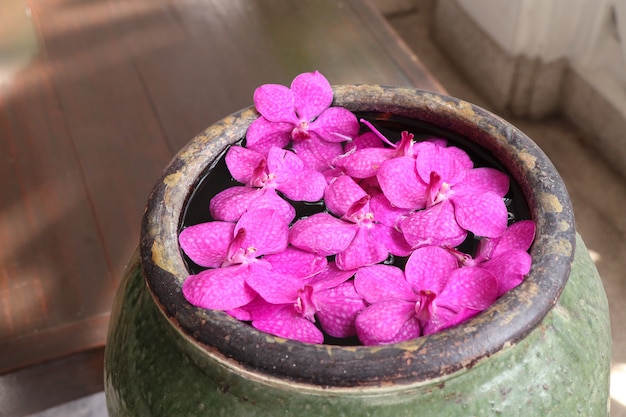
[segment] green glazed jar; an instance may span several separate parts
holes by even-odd
[[[113,306],[105,358],[105,387],[109,416],[148,416],[378,416],[608,416],[611,337],[607,301],[598,273],[580,237],[576,234],[570,201],[560,175],[536,144],[510,124],[483,109],[454,98],[412,89],[362,85],[334,87],[335,105],[385,118],[392,116],[412,120],[462,136],[497,159],[517,183],[538,229],[531,251],[533,268],[523,283],[498,299],[493,306],[469,321],[436,334],[401,343],[377,347],[316,345],[282,339],[259,331],[221,312],[199,309],[186,302],[180,289],[188,273],[176,239],[188,204],[200,182],[229,145],[239,141],[258,114],[252,107],[223,119],[196,137],[172,160],[151,194],[144,218],[139,248],[129,265]]]

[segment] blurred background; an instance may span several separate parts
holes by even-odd
[[[318,69],[333,83],[374,83],[411,86],[446,93],[482,106],[512,122],[541,146],[561,173],[573,202],[577,226],[600,272],[609,299],[613,340],[611,405],[613,417],[626,417],[626,274],[626,186],[626,0],[301,0],[2,0],[0,7],[0,327],[0,416],[106,416],[102,379],[103,350],[112,299],[125,266],[137,244],[142,210],[152,186],[171,157],[193,136],[220,118],[251,104],[254,87],[266,83],[288,84],[297,73]]]

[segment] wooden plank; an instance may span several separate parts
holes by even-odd
[[[121,42],[116,28],[112,3],[108,1],[49,0],[30,4],[36,25],[43,39],[52,78],[81,167],[101,230],[105,249],[111,258],[113,279],[119,279],[126,263],[138,242],[139,225],[145,202],[156,179],[172,154],[133,61],[125,45]]]
[[[3,180],[0,196],[0,409],[12,415],[33,411],[94,392],[102,386],[101,350],[105,339],[110,305],[123,269],[138,241],[140,217],[150,190],[170,157],[197,133],[224,116],[251,104],[253,90],[262,83],[288,84],[297,73],[319,69],[333,83],[374,83],[416,86],[437,91],[443,91],[373,7],[364,0],[331,1],[247,0],[27,0],[38,32],[42,51],[29,67],[0,91],[0,176]]]
[[[81,168],[65,125],[65,120],[54,90],[39,62],[34,62],[32,67],[13,79],[9,87],[5,88],[0,95],[0,155],[9,155],[8,162],[0,164],[0,174],[3,179],[2,196],[2,215],[0,219],[0,305],[2,309],[0,317],[0,373],[32,361],[65,354],[76,350],[77,340],[67,336],[40,344],[39,336],[74,321],[81,321],[95,314],[108,313],[115,284],[111,279],[111,269],[99,237],[99,231],[82,174]],[[32,340],[21,344],[20,340]]]
[[[406,86],[419,84],[422,88],[443,91],[440,86],[369,3],[358,0],[342,2],[314,1],[289,2],[270,0],[234,0],[227,2],[216,0],[195,1],[189,0],[154,0],[147,6],[135,1],[118,0],[117,8],[121,15],[130,15],[139,8],[154,18],[141,27],[133,26],[132,22],[122,19],[118,20],[156,109],[172,148],[179,149],[197,133],[215,121],[241,108],[252,104],[252,95],[255,88],[262,83],[289,84],[296,74],[319,69],[333,84],[352,83],[375,83]],[[143,33],[153,33],[157,23],[164,30],[175,34],[171,39],[156,41]]]

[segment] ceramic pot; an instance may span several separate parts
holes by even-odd
[[[471,415],[604,416],[608,414],[610,339],[607,301],[600,279],[580,237],[576,234],[572,210],[565,186],[551,162],[529,138],[504,120],[476,106],[454,98],[412,89],[362,85],[335,87],[335,105],[384,117],[392,115],[416,121],[462,136],[496,158],[518,184],[538,229],[531,251],[533,267],[525,281],[496,301],[492,307],[465,323],[436,334],[401,343],[378,347],[315,345],[281,339],[259,331],[221,312],[198,309],[185,301],[180,289],[188,273],[177,240],[185,209],[199,183],[228,146],[241,139],[258,114],[252,107],[227,117],[199,134],[172,160],[151,194],[143,222],[140,245],[128,268],[113,307],[105,360],[105,386],[109,416],[415,416],[430,415],[467,416]]]

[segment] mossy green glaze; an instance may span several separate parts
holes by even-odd
[[[467,322],[432,335],[396,344],[375,347],[315,345],[286,340],[263,333],[225,314],[193,307],[182,297],[181,286],[188,274],[178,243],[178,233],[187,203],[200,181],[224,150],[244,136],[248,125],[259,116],[253,108],[243,109],[208,128],[182,149],[165,170],[151,194],[143,221],[139,250],[128,269],[113,307],[105,358],[105,388],[110,417],[133,416],[395,416],[607,416],[609,400],[610,338],[607,300],[598,273],[574,227],[574,217],[565,186],[553,165],[533,141],[507,122],[481,108],[451,97],[412,89],[362,85],[334,87],[334,104],[371,115],[382,124],[391,115],[412,119],[462,136],[495,156],[519,186],[538,231],[530,251],[534,266],[521,284],[497,300],[491,307]]]
[[[607,416],[610,345],[607,302],[600,279],[584,245],[579,238],[570,278],[557,304],[538,326],[526,338],[467,369],[413,386],[393,386],[370,389],[324,389],[296,383],[280,382],[242,370],[235,362],[197,350],[160,312],[145,283],[137,257],[130,265],[115,302],[106,352],[106,394],[110,417],[135,416],[295,416],[299,417],[340,416],[488,416]]]

